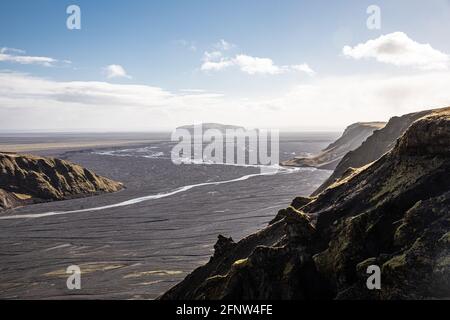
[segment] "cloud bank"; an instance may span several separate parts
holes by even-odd
[[[256,57],[243,54],[239,54],[232,58],[224,57],[220,51],[204,52],[203,63],[201,66],[201,70],[206,72],[215,71],[221,71],[233,66],[238,67],[240,71],[250,75],[276,75],[291,72],[300,72],[305,73],[311,76],[316,73],[306,64],[297,65],[279,66],[274,63],[272,59]]]
[[[243,98],[189,89],[173,92],[155,86],[86,81],[73,81],[67,82],[50,80],[19,73],[0,72],[0,128],[4,130],[59,129],[59,130],[86,129],[121,131],[170,129],[183,124],[206,122],[219,122],[243,125],[248,127],[273,128],[304,130],[342,129],[353,122],[364,121],[386,120],[393,116],[430,108],[450,105],[450,74],[442,72],[431,72],[420,74],[400,76],[380,75],[361,75],[312,78],[307,83],[291,87],[282,92],[261,93],[261,95]]]
[[[358,60],[363,59],[369,59],[373,58],[379,62],[390,64],[397,66],[405,66],[412,67],[424,70],[447,70],[450,65],[450,56],[438,50],[432,48],[430,44],[422,44],[410,39],[404,32],[394,32],[366,42],[357,45],[353,47],[349,46],[345,46],[342,51],[345,56]]]
[[[6,62],[24,64],[28,64],[26,65],[33,64],[40,65],[48,67],[54,66],[59,60],[49,57],[37,56],[29,56],[24,54],[26,53],[24,50],[4,47],[0,49],[0,62]],[[65,61],[63,62],[69,63],[69,61]]]

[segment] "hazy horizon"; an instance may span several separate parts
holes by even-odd
[[[131,133],[129,134],[162,133],[172,133],[176,128],[171,129],[151,130],[123,130],[103,129],[99,130],[93,129],[72,129],[68,128],[63,131],[56,129],[44,129],[22,130],[20,129],[16,130],[12,129],[8,130],[0,130],[0,134],[66,134],[124,134]],[[323,129],[323,130],[311,128],[310,130],[295,130],[295,128],[283,128],[278,131],[281,133],[342,133],[345,128],[341,129]],[[243,127],[246,129],[257,129],[255,128],[251,128]],[[274,129],[272,128],[262,128],[265,129]]]

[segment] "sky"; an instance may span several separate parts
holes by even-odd
[[[385,121],[394,116],[425,109],[450,105],[450,0],[345,1],[255,0],[201,0],[129,1],[1,0],[0,5],[0,131],[149,131],[170,130],[179,125],[206,122],[218,122],[256,128],[304,131],[341,130],[352,123],[360,121]],[[66,13],[71,4],[80,8],[80,29],[68,29],[67,21],[74,23],[72,12]]]

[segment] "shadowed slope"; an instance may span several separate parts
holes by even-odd
[[[82,167],[60,159],[49,158],[27,155],[22,155],[11,153],[0,153],[0,209],[5,209],[15,207],[21,205],[45,201],[61,200],[76,197],[91,195],[103,192],[114,192],[122,189],[122,184],[97,175],[89,170]]]
[[[414,121],[435,111],[443,110],[445,109],[440,109],[436,110],[428,110],[404,115],[400,117],[392,117],[383,129],[377,130],[362,143],[361,146],[354,150],[347,153],[342,159],[336,167],[333,173],[312,195],[317,195],[331,185],[345,173],[350,168],[358,168],[368,164],[378,159],[387,152],[394,146],[396,141]]]
[[[376,130],[378,130],[384,127],[386,123],[382,122],[359,122],[351,125],[347,127],[341,137],[321,151],[319,154],[309,157],[298,157],[282,162],[282,165],[286,166],[307,167],[314,167],[324,169],[333,170],[347,153],[357,148]]]
[[[220,238],[214,256],[206,265],[197,269],[182,282],[163,295],[162,299],[383,299],[446,298],[450,296],[450,108],[429,113],[412,124],[391,150],[375,162],[360,169],[351,171],[342,179],[314,198],[296,198],[289,208],[282,210],[267,228],[237,243],[230,239]],[[382,271],[382,290],[368,290],[366,286],[366,270],[369,265],[378,265]]]

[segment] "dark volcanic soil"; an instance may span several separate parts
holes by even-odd
[[[65,201],[39,204],[6,212],[0,216],[0,298],[111,298],[115,299],[142,298],[155,298],[181,280],[191,271],[208,260],[219,233],[232,237],[237,240],[265,226],[279,209],[285,207],[296,195],[308,195],[330,175],[330,171],[308,169],[271,176],[258,176],[242,181],[227,184],[202,186],[171,196],[130,205],[98,211],[48,216],[49,217],[5,220],[1,218],[9,215],[32,214],[83,209],[117,203],[139,197],[170,191],[183,186],[214,181],[224,181],[259,172],[258,168],[210,165],[175,166],[168,159],[99,155],[86,150],[58,155],[63,158],[86,167],[101,175],[123,182],[127,189],[116,193]],[[73,264],[80,266],[82,272],[81,289],[71,291],[66,288],[66,268]],[[330,142],[331,138],[305,147],[306,152],[316,152]]]

